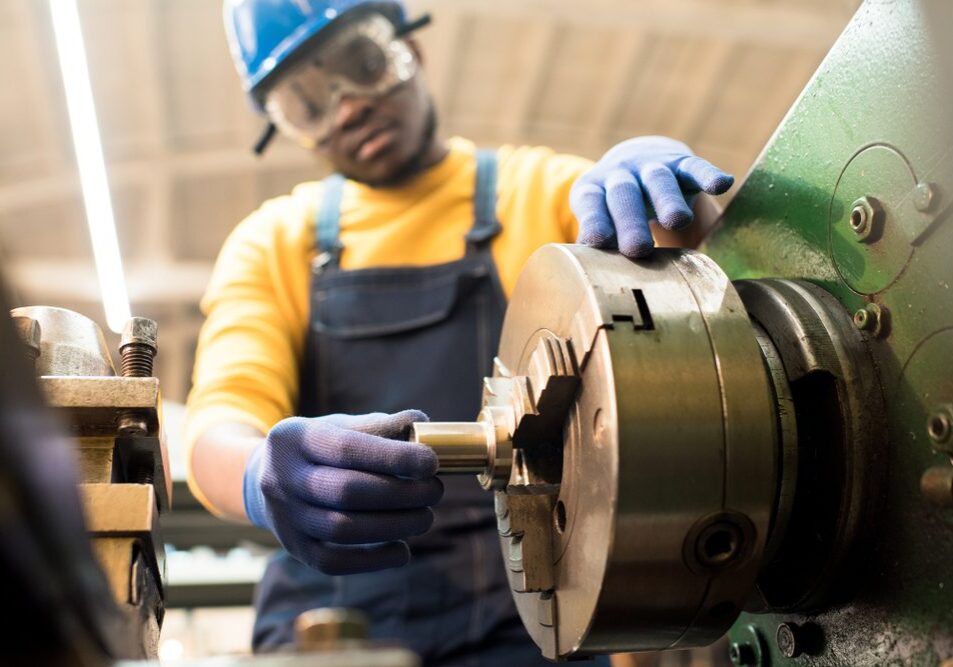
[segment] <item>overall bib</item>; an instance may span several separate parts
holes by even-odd
[[[316,222],[319,255],[312,279],[311,323],[307,338],[301,380],[300,415],[309,417],[335,413],[357,414],[421,409],[436,421],[472,421],[480,410],[483,377],[492,373],[506,302],[490,250],[490,242],[501,229],[496,217],[496,154],[479,152],[474,223],[466,238],[466,254],[460,261],[420,268],[377,268],[349,271],[339,269],[339,210],[344,179],[338,175],[327,178]],[[359,608],[370,617],[372,639],[396,641],[418,653],[427,665],[518,666],[548,665],[522,627],[509,591],[499,546],[492,494],[481,490],[474,476],[444,477],[445,493],[435,510],[435,522],[429,534],[409,540],[413,559],[407,567],[342,577],[326,576],[281,552],[270,562],[256,595],[257,616],[253,642],[257,651],[293,642],[292,622],[299,613],[320,606]]]

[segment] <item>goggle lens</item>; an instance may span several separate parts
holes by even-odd
[[[313,148],[330,133],[338,103],[345,95],[382,96],[413,77],[416,72],[416,62],[407,44],[395,37],[394,26],[382,15],[372,15],[345,26],[317,51],[312,58],[288,72],[265,96],[265,108],[272,120],[279,129],[306,147]]]

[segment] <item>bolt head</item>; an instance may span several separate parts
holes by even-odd
[[[859,205],[853,208],[850,216],[849,223],[853,231],[858,234],[861,234],[867,231],[870,221],[869,213],[867,207]]]
[[[864,308],[857,311],[853,316],[853,320],[856,327],[861,330],[870,330],[872,323],[870,313]]]
[[[857,311],[853,317],[853,322],[858,329],[869,332],[873,336],[877,337],[888,334],[889,322],[889,312],[886,308],[874,303],[869,303],[864,308]]]
[[[733,664],[738,667],[742,667],[756,664],[757,660],[756,654],[753,646],[745,642],[732,642],[729,648],[729,657]]]
[[[920,212],[929,212],[933,207],[936,196],[936,190],[934,185],[930,183],[921,183],[917,185],[914,196],[914,204],[916,209]]]
[[[789,658],[797,657],[801,652],[800,648],[798,645],[796,633],[794,624],[782,623],[777,627],[776,637],[776,641],[778,649],[782,656]]]
[[[872,242],[879,238],[879,230],[883,227],[884,212],[880,203],[875,197],[864,197],[854,202],[848,219],[848,223],[851,229],[857,236],[857,240],[861,242]]]
[[[122,334],[119,347],[120,350],[130,344],[139,344],[148,346],[153,348],[157,348],[157,323],[153,320],[141,317],[132,317],[127,321]]]

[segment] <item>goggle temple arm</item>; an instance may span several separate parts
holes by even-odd
[[[395,37],[402,38],[418,30],[427,26],[432,22],[432,15],[428,13],[412,21],[403,24],[396,29],[395,33]]]
[[[269,120],[266,124],[261,134],[253,147],[253,151],[256,157],[260,157],[265,151],[273,139],[277,132],[277,128],[275,124]]]
[[[257,157],[261,157],[274,138],[277,132],[277,128],[274,123],[268,120],[259,138],[253,146],[253,152]],[[396,29],[395,34],[395,38],[403,38],[414,32],[431,24],[432,20],[431,14],[427,13],[412,21],[403,24]]]

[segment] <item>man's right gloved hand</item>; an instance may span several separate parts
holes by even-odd
[[[264,443],[250,453],[244,475],[244,498],[246,513],[253,524],[271,530],[285,548],[296,559],[327,574],[340,575],[400,566],[409,562],[410,554],[405,538],[425,533],[434,521],[431,507],[442,497],[443,485],[435,476],[439,461],[433,451],[424,445],[405,442],[412,423],[428,420],[420,411],[405,411],[391,415],[377,413],[359,416],[334,415],[318,418],[288,418],[273,426]]]

